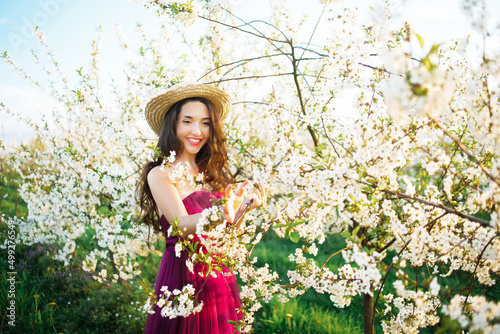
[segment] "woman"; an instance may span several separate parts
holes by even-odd
[[[167,286],[169,291],[182,288],[187,284],[192,284],[195,288],[198,300],[204,303],[202,310],[186,318],[178,317],[171,319],[161,316],[161,308],[157,306],[153,307],[154,314],[148,316],[145,333],[233,333],[235,328],[227,321],[238,321],[241,317],[238,311],[241,305],[237,284],[233,274],[216,272],[216,276],[203,277],[198,274],[201,270],[195,266],[193,272],[189,271],[186,266],[187,254],[183,251],[178,258],[175,252],[175,245],[179,238],[168,235],[169,223],[176,221],[181,232],[180,238],[193,238],[202,211],[212,206],[214,201],[224,196],[222,217],[230,223],[236,221],[246,210],[250,210],[263,203],[267,191],[261,187],[245,199],[243,187],[249,182],[245,181],[233,194],[232,187],[233,178],[228,168],[224,134],[222,130],[222,121],[229,111],[229,96],[220,89],[207,85],[195,83],[176,84],[166,92],[150,101],[145,109],[145,115],[149,125],[159,137],[157,147],[159,156],[144,167],[141,181],[138,188],[139,201],[142,211],[141,222],[153,227],[155,233],[163,229],[166,239],[166,247],[157,276],[155,290],[156,297],[160,295],[162,286]],[[165,166],[165,159],[173,159],[173,163]]]

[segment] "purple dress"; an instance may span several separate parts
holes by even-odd
[[[166,247],[156,279],[155,294],[159,295],[162,286],[168,286],[168,290],[181,289],[187,284],[192,284],[197,292],[202,288],[197,298],[204,303],[201,311],[188,317],[178,317],[171,319],[161,316],[161,309],[157,305],[153,309],[156,313],[148,315],[146,326],[144,333],[149,334],[163,333],[180,334],[221,334],[232,333],[236,330],[227,320],[237,321],[241,319],[240,309],[241,303],[237,282],[233,274],[227,276],[217,271],[217,277],[210,276],[204,285],[206,278],[190,272],[186,266],[187,253],[183,251],[180,257],[176,257],[174,248],[178,237],[168,237],[165,233]],[[207,191],[195,191],[184,198],[183,202],[189,215],[198,213],[212,206],[212,201],[220,198],[218,194],[213,194]],[[168,222],[163,215],[160,220],[164,232],[170,227]],[[198,273],[203,269],[202,264],[195,264],[193,273]]]

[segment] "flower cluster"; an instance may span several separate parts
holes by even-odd
[[[479,331],[486,334],[493,333],[497,333],[500,329],[500,325],[498,322],[498,314],[500,314],[500,303],[490,302],[483,296],[478,296],[468,297],[457,295],[450,301],[450,304],[444,307],[443,312],[453,320],[457,320],[462,328],[469,330],[473,332]]]
[[[192,296],[196,293],[194,288],[190,283],[182,288],[182,290],[176,289],[170,291],[166,285],[161,288],[161,293],[153,305],[157,305],[162,317],[167,317],[171,319],[179,316],[186,317],[201,310],[203,306],[203,302],[199,302]],[[144,306],[149,314],[153,314],[156,312],[152,306],[151,308],[151,297]]]
[[[389,294],[385,296],[387,308],[384,312],[389,312],[394,306],[399,312],[381,325],[386,333],[420,333],[419,328],[435,325],[439,322],[439,318],[434,311],[439,307],[439,300],[437,297],[437,288],[433,287],[430,291],[425,292],[421,291],[414,291],[406,290],[402,281],[398,280],[394,284],[397,294],[397,298]]]

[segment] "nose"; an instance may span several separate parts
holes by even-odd
[[[196,122],[194,122],[191,130],[192,134],[196,136],[201,136],[201,133],[200,124],[199,124]]]

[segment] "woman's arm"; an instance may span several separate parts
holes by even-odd
[[[175,186],[168,177],[169,173],[168,169],[164,171],[158,166],[152,169],[149,173],[147,179],[154,199],[160,211],[169,222],[173,222],[177,219],[179,228],[181,232],[181,237],[186,237],[191,234],[195,234],[197,224],[202,216],[201,213],[190,215],[187,212],[178,191]],[[222,218],[232,223],[237,215],[237,208],[241,207],[244,192],[243,185],[238,188],[235,194],[232,190],[232,185],[228,185],[225,191],[225,203],[222,207]]]
[[[201,213],[190,215],[188,214],[177,189],[168,176],[168,171],[162,171],[159,166],[152,169],[149,173],[147,179],[154,199],[160,211],[171,224],[177,219],[179,228],[181,232],[181,237],[186,237],[191,234],[195,234],[196,230],[196,225],[201,217]]]

